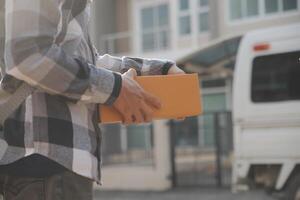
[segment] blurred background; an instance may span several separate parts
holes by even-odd
[[[232,111],[235,107],[233,93],[237,56],[242,41],[247,33],[261,28],[283,27],[300,22],[300,0],[94,0],[92,10],[91,33],[94,43],[100,54],[108,54],[118,56],[133,56],[151,58],[159,58],[175,60],[180,67],[189,73],[198,73],[201,81],[202,104],[204,112],[202,116],[188,118],[181,122],[165,120],[157,121],[151,124],[136,126],[109,125],[103,126],[103,184],[98,195],[104,195],[108,200],[111,193],[103,191],[163,191],[175,189],[179,189],[189,195],[195,192],[196,196],[190,199],[197,199],[201,197],[201,191],[206,188],[224,188],[211,191],[215,196],[220,191],[221,197],[228,191],[248,190],[259,185],[275,188],[276,182],[283,168],[283,163],[280,159],[264,163],[260,160],[267,160],[271,154],[261,158],[252,165],[249,160],[243,159],[235,161],[233,156],[242,152],[234,152],[234,131]],[[257,80],[262,82],[256,88],[270,87],[274,89],[279,87],[268,83],[270,71],[259,71]],[[126,199],[123,192],[113,192],[112,198]],[[266,35],[251,36],[258,42],[265,42]],[[258,170],[262,176],[271,176],[256,184],[261,176],[255,175]],[[267,199],[263,194],[256,196],[249,195],[249,198]],[[266,46],[258,46],[258,50],[268,50],[268,44],[262,43]],[[255,156],[261,154],[253,151],[250,157],[255,160]],[[288,175],[292,172],[299,161],[299,155],[296,155],[297,161]],[[298,48],[297,54],[299,58],[300,41],[297,48],[289,50],[294,52]],[[296,97],[299,107],[299,89],[296,89]],[[239,170],[244,170],[244,176],[238,177]],[[284,71],[276,70],[274,78]],[[253,144],[265,144],[263,140]],[[298,120],[300,113],[293,114]],[[135,199],[130,194],[128,199]],[[243,65],[243,61],[239,61],[239,65]],[[275,36],[278,29],[274,29]],[[245,66],[249,63],[245,59]],[[229,195],[228,199],[235,198]],[[237,199],[243,199],[240,195]],[[291,56],[286,59],[291,60]]]

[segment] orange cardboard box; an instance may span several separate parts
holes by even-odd
[[[198,74],[185,74],[183,75],[154,76],[140,76],[136,77],[136,81],[147,91],[160,98],[162,104],[162,108],[154,112],[154,119],[174,119],[200,115],[202,111]],[[113,107],[100,105],[99,107],[100,111],[100,122],[105,124],[106,123],[117,123],[122,121],[122,117]]]

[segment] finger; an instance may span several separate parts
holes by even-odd
[[[135,69],[131,68],[124,74],[124,75],[133,79],[137,76],[137,73]]]
[[[143,123],[145,121],[144,118],[144,117],[141,111],[140,110],[139,108],[138,110],[136,110],[133,114],[133,119],[134,117],[133,122],[133,123],[138,124]]]
[[[153,117],[153,109],[149,107],[146,103],[143,102],[142,106],[141,111],[143,115],[144,121],[147,122],[147,123],[152,121]]]
[[[177,121],[181,122],[185,120],[185,117],[178,117],[180,118],[176,118],[176,122]]]
[[[122,114],[123,124],[128,125],[133,123],[133,121],[132,117],[133,113],[126,109],[128,111],[123,110],[126,111],[121,113]]]
[[[124,118],[123,123],[123,124],[128,125],[129,125],[133,123],[133,119],[132,119],[131,115],[128,115],[124,116],[123,120]]]
[[[148,92],[144,91],[143,92],[144,100],[145,100],[147,104],[154,107],[154,108],[159,109],[162,107],[160,99],[157,97]]]
[[[175,65],[174,65],[169,69],[168,74],[175,74],[173,75],[178,74],[185,74],[185,72],[181,69]]]

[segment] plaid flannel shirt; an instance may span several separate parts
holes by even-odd
[[[19,159],[35,153],[48,157],[76,173],[100,182],[101,176],[100,170],[101,166],[101,134],[98,125],[98,114],[97,104],[104,104],[111,105],[119,95],[122,79],[118,72],[123,72],[133,67],[142,75],[151,75],[165,74],[174,63],[166,60],[153,60],[127,57],[97,56],[95,51],[90,42],[88,34],[88,23],[91,0],[6,0],[5,11],[5,64],[2,71],[1,89],[9,91],[12,95],[22,82],[26,82],[36,88],[35,92],[30,96],[23,103],[4,123],[4,131],[0,136],[0,165],[11,163]]]

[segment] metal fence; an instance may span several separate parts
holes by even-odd
[[[231,182],[232,151],[233,147],[232,124],[231,113],[226,111],[220,112],[206,113],[199,117],[189,118],[182,122],[174,121],[170,121],[171,141],[171,150],[172,176],[173,186],[229,186]]]
[[[224,111],[222,112],[216,112],[206,113],[199,117],[188,118],[183,121],[170,121],[170,144],[171,151],[170,160],[172,168],[172,178],[173,186],[229,186],[231,183],[231,175],[233,143],[232,125],[231,112]],[[108,125],[102,126],[103,134],[103,165],[108,165],[125,164],[135,166],[155,166],[153,149],[154,145],[153,138],[153,127],[151,123],[148,125],[134,126]]]

